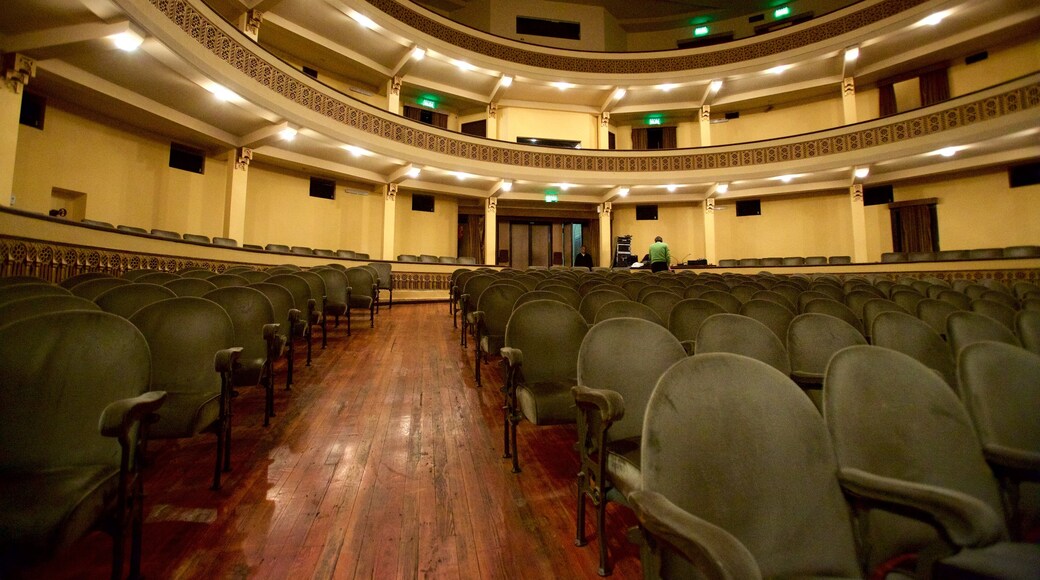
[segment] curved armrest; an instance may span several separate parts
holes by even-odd
[[[820,385],[822,386],[824,378],[824,374],[820,373],[815,373],[803,371],[792,371],[791,376],[796,383],[803,386],[812,385]]]
[[[317,309],[317,305],[315,300],[312,298],[308,300],[307,308],[308,314],[308,324],[318,324],[320,320],[321,313]]]
[[[636,490],[629,495],[628,499],[642,526],[654,537],[667,543],[676,549],[700,571],[705,578],[720,580],[742,580],[761,579],[761,573],[752,554],[739,540],[725,530],[685,511],[678,507],[662,495],[652,491]]]
[[[215,354],[214,365],[217,372],[225,373],[231,371],[241,355],[243,347],[233,347],[220,350]]]
[[[1040,452],[1017,448],[1009,447],[993,443],[983,445],[983,451],[986,458],[989,462],[1000,467],[1018,470],[1033,471],[1031,472],[1040,473]]]
[[[263,329],[263,337],[265,341],[270,341],[274,339],[277,335],[280,329],[280,325],[276,323],[270,323],[268,324],[264,324]]]
[[[115,401],[106,406],[102,412],[99,423],[99,430],[102,435],[108,437],[123,437],[128,433],[132,425],[160,408],[168,395],[165,391],[150,391],[136,397]]]
[[[615,391],[603,389],[595,389],[579,385],[570,389],[579,407],[595,406],[599,411],[601,420],[607,425],[624,417],[624,398]]]
[[[1008,539],[1008,533],[1002,516],[981,500],[964,493],[935,486],[880,476],[856,468],[840,468],[838,475],[842,487],[852,495],[890,505],[911,508],[925,512],[936,520],[953,543],[960,547],[973,548],[983,547]]]
[[[466,315],[469,323],[478,326],[482,324],[484,317],[484,311],[475,311]]]
[[[522,365],[523,359],[522,351],[518,349],[510,347],[503,347],[500,351],[501,356],[506,360],[509,367],[514,367]]]
[[[300,319],[302,315],[301,310],[294,308],[288,310],[288,319],[294,326]]]

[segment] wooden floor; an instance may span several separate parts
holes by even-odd
[[[329,347],[322,352],[319,341],[311,368],[299,363],[293,391],[284,391],[284,363],[278,366],[277,415],[269,428],[262,427],[262,392],[245,390],[234,402],[233,469],[220,492],[209,491],[214,443],[212,435],[185,442],[153,442],[149,450],[156,464],[147,469],[143,573],[149,578],[597,578],[597,553],[591,507],[585,547],[573,545],[577,463],[574,426],[542,427],[521,423],[519,441],[523,472],[515,475],[502,457],[502,365],[493,360],[480,389],[474,383],[472,347],[463,352],[446,304],[398,304],[378,314],[375,330],[355,314],[352,337],[347,338],[344,323],[330,333]],[[26,571],[25,577],[71,578],[108,576],[110,540],[97,532],[51,562]],[[612,504],[608,512],[608,534],[616,579],[641,577],[637,548],[625,540],[625,530],[636,523],[629,510]]]

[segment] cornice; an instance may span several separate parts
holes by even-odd
[[[189,0],[149,0],[152,5],[193,43],[255,82],[262,91],[272,92],[282,114],[291,119],[318,119],[320,123],[309,128],[331,135],[362,132],[383,150],[391,150],[407,159],[438,158],[461,168],[491,164],[500,175],[507,177],[540,170],[576,172],[576,177],[586,180],[617,173],[630,178],[640,173],[658,176],[662,173],[722,170],[753,171],[772,164],[805,164],[836,165],[847,160],[848,154],[880,157],[883,147],[899,145],[898,151],[907,152],[907,143],[953,131],[992,129],[1001,122],[1028,111],[1032,119],[1040,115],[1040,75],[1033,75],[975,95],[966,96],[923,110],[821,132],[753,143],[690,149],[627,152],[598,150],[562,151],[474,138],[423,125],[355,100],[307,78],[254,43],[245,41],[243,35],[214,16],[213,20]]]

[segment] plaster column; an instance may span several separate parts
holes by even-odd
[[[698,117],[698,122],[701,142],[700,146],[711,146],[710,115],[710,105],[702,105]]]
[[[486,137],[492,139],[498,139],[497,104],[492,103],[487,106],[486,133]]]
[[[853,261],[857,263],[864,263],[868,261],[868,248],[867,244],[865,210],[863,200],[863,188],[862,184],[855,184],[850,187],[850,202],[851,220],[853,243]]]
[[[708,264],[712,265],[717,264],[717,256],[715,226],[715,198],[707,198],[704,203],[704,236],[705,258]]]
[[[609,128],[610,112],[602,112],[599,119],[598,142],[598,148],[604,150],[609,149],[609,135],[610,133]]]
[[[18,138],[23,88],[35,74],[35,61],[16,53],[4,54],[0,92],[0,206],[8,207],[12,205],[14,175]]]
[[[842,98],[844,121],[846,125],[858,122],[856,103],[855,83],[853,77],[844,77],[842,84]]]
[[[497,198],[493,197],[488,197],[485,204],[484,239],[484,264],[495,265],[497,258],[496,252],[497,248]]]
[[[599,209],[599,266],[604,267],[613,267],[613,244],[614,242],[612,228],[612,202],[604,202]]]
[[[388,81],[387,100],[387,111],[394,114],[401,114],[402,111],[400,105],[400,93],[402,82],[401,77],[394,76]]]
[[[391,183],[384,186],[383,230],[382,254],[380,259],[387,260],[396,260],[395,249],[396,202],[396,196],[398,192],[398,184]]]
[[[259,29],[263,19],[263,12],[259,10],[250,9],[240,16],[238,22],[238,28],[254,41],[258,41]]]
[[[228,155],[226,178],[224,218],[223,236],[244,243],[244,232],[247,202],[248,170],[252,157],[252,149],[242,147],[230,151]]]

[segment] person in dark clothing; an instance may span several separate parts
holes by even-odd
[[[582,245],[579,252],[574,259],[574,267],[587,267],[590,271],[593,267],[593,261],[591,255],[587,253],[586,246]]]

